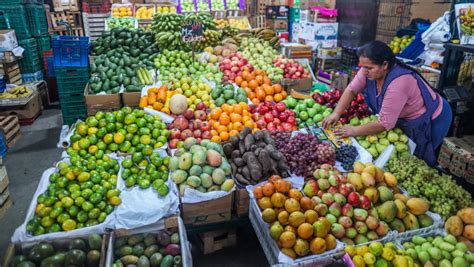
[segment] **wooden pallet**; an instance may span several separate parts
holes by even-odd
[[[64,0],[53,0],[53,5],[54,11],[79,11],[79,7],[78,2],[77,0],[69,0],[66,4]]]
[[[5,139],[7,143],[8,148],[10,148],[18,141],[21,136],[20,127],[20,125],[18,117],[14,115],[9,115],[11,116],[0,116],[0,129],[5,137]]]
[[[65,22],[69,23],[72,28],[82,28],[83,24],[82,17],[80,12],[65,11],[61,11],[59,12],[52,12],[50,13],[51,23],[52,28],[54,31],[59,30],[64,30],[66,26],[62,25],[57,24],[62,21]]]
[[[1,207],[0,205],[0,219],[3,218],[8,210],[13,204],[12,197],[9,197]]]
[[[265,15],[258,15],[250,18],[250,23],[252,28],[265,28],[266,26],[266,19]]]
[[[84,32],[82,28],[72,28],[72,34],[68,34],[70,33],[65,29],[61,30],[54,30],[54,34],[56,34],[62,36],[66,36],[70,35],[75,36],[84,36]]]
[[[231,247],[236,245],[237,241],[236,233],[236,229],[235,228],[231,229],[226,229],[210,231],[203,233],[198,234],[199,239],[198,245],[202,251],[204,255],[212,253],[227,247]]]
[[[14,60],[14,62],[0,64],[0,74],[3,74],[5,77],[6,75],[7,83],[12,84],[20,84],[22,83],[22,79],[18,62]]]
[[[7,173],[6,168],[5,166],[1,166],[0,169],[0,192],[2,192],[6,190],[9,184],[9,179]]]
[[[110,13],[104,14],[92,14],[84,13],[82,14],[83,18],[84,28],[85,32],[85,36],[89,36],[91,40],[94,40],[98,38],[102,35],[105,30],[106,18],[110,16]]]

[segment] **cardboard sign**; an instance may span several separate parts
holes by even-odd
[[[189,22],[182,25],[181,32],[183,42],[195,42],[200,41],[204,39],[203,29],[202,24],[196,21],[191,21],[193,22]]]

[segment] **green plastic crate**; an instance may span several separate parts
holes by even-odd
[[[32,73],[43,69],[42,59],[39,54],[38,50],[38,46],[35,39],[33,38],[29,38],[31,39],[22,40],[18,41],[20,46],[22,46],[25,50],[23,53],[23,57],[20,61],[19,64],[20,63],[21,72],[25,72]]]
[[[49,51],[52,49],[51,44],[51,38],[48,34],[47,36],[39,37],[35,38],[37,42],[38,48],[38,52],[39,50],[40,55],[43,55],[43,52],[48,51]]]
[[[56,67],[55,70],[56,79],[58,91],[61,94],[77,94],[75,93],[83,94],[85,86],[89,80],[90,76],[89,69],[88,67],[83,68],[77,67]]]
[[[0,5],[12,5],[29,4],[44,4],[44,1],[42,0],[1,0]]]
[[[82,116],[87,114],[87,111],[84,102],[79,102],[75,103],[60,103],[61,110],[64,117]]]
[[[48,25],[46,17],[46,13],[45,9],[43,5],[33,4],[26,4],[24,5],[29,25],[30,34],[37,37],[43,35],[48,34]]]
[[[0,29],[14,29],[17,39],[20,40],[27,39],[31,37],[28,21],[26,14],[25,8],[21,5],[0,5]]]
[[[83,92],[79,93],[64,93],[60,91],[60,87],[58,85],[58,90],[60,105],[67,106],[67,105],[76,104],[80,104],[78,103],[85,105],[85,102]]]

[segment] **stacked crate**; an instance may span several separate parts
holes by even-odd
[[[59,36],[53,40],[53,54],[54,70],[61,109],[63,117],[63,123],[68,125],[72,124],[78,119],[84,119],[87,113],[84,98],[84,89],[89,79],[90,75],[88,60],[89,37]]]
[[[84,28],[86,36],[88,36],[93,40],[94,40],[101,36],[105,30],[105,26],[106,20],[110,15],[110,10],[111,6],[109,2],[106,1],[102,3],[96,3],[87,1],[83,1],[82,5],[82,9],[83,13],[82,12]]]
[[[27,39],[31,37],[28,20],[27,21],[26,11],[24,6],[19,4],[10,4],[8,0],[6,1],[0,1],[0,29],[14,29],[18,40]]]
[[[42,70],[42,58],[39,53],[38,49],[38,45],[34,37],[29,39],[21,40],[18,41],[19,45],[25,49],[23,53],[23,58],[19,61],[20,65],[21,73],[35,73]]]
[[[8,189],[9,181],[9,180],[4,162],[4,158],[6,155],[6,147],[4,138],[1,134],[0,137],[0,218],[2,218],[10,207],[12,206],[13,202]]]

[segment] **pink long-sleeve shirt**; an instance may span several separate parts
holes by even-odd
[[[420,90],[416,80],[412,75],[404,75],[395,79],[388,85],[379,114],[379,121],[382,126],[388,130],[395,128],[396,123],[399,118],[410,120],[415,119],[422,115],[426,110]],[[360,93],[366,90],[366,76],[361,68],[358,72],[355,77],[348,86],[347,89],[354,92]],[[431,119],[434,119],[442,112],[443,102],[440,98],[439,105],[433,114]],[[431,88],[430,86],[425,83],[429,89],[430,94],[434,98],[436,94]]]

